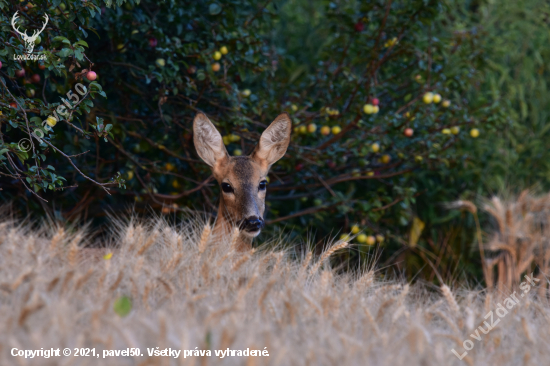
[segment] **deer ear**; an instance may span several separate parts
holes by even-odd
[[[208,117],[202,113],[198,113],[194,119],[193,125],[194,139],[194,143],[198,154],[205,163],[212,167],[216,166],[216,162],[228,156],[227,151],[223,143],[222,137]]]
[[[267,165],[267,168],[283,157],[288,147],[290,140],[290,136],[292,125],[290,117],[286,112],[278,116],[262,134],[259,142],[252,154],[252,158],[258,161],[262,165]]]

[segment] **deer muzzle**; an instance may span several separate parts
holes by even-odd
[[[252,216],[242,220],[239,226],[240,230],[242,230],[251,233],[257,232],[261,230],[265,225],[265,224],[264,220],[260,217]]]

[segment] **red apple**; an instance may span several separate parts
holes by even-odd
[[[16,109],[17,108],[17,104],[15,102],[11,102],[9,105],[11,106],[9,107]]]
[[[15,74],[17,77],[21,77],[25,76],[25,70],[23,69],[19,70],[17,70],[16,69]]]
[[[154,47],[153,48],[157,46],[158,42],[156,38],[152,37],[150,38],[149,39],[149,43],[150,47]]]
[[[360,21],[358,22],[354,25],[354,29],[358,32],[360,32],[364,30],[364,24]]]
[[[33,76],[32,74],[31,81],[34,83],[39,83],[41,79],[40,76],[41,75],[35,74]]]
[[[189,66],[189,69],[188,67],[187,71],[189,74],[194,74],[197,70],[198,69],[194,66]]]
[[[336,163],[333,161],[329,161],[327,164],[327,166],[331,169],[332,169],[336,168]]]
[[[91,81],[92,81],[96,80],[97,76],[96,72],[90,71],[86,74],[86,78]]]
[[[412,137],[414,132],[412,128],[406,128],[404,131],[404,135],[407,137]]]
[[[0,60],[0,70],[2,67],[2,62]]]
[[[378,106],[379,104],[379,99],[377,98],[373,98],[372,101],[372,103],[374,106]]]
[[[303,168],[304,167],[303,164],[300,163],[296,165],[295,168],[296,171],[301,171]]]
[[[46,67],[43,63],[39,63],[38,67],[39,67],[40,70],[42,70],[46,69]]]

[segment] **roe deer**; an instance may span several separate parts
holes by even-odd
[[[235,223],[240,231],[237,244],[238,250],[245,250],[252,247],[252,239],[258,235],[265,224],[263,217],[265,207],[266,187],[267,183],[266,178],[271,165],[283,157],[290,143],[291,123],[290,117],[286,113],[280,114],[262,134],[257,146],[249,156],[229,156],[219,132],[205,114],[199,112],[195,118],[193,124],[194,143],[198,154],[204,162],[212,168],[213,175],[220,185],[221,193],[217,220],[213,232],[228,234]]]

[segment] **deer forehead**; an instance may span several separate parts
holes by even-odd
[[[229,157],[226,162],[217,166],[214,173],[218,181],[220,182],[228,180],[234,185],[239,186],[245,186],[252,185],[254,186],[259,183],[262,178],[265,178],[267,172],[262,169],[262,166],[248,156],[239,156],[237,157]]]

